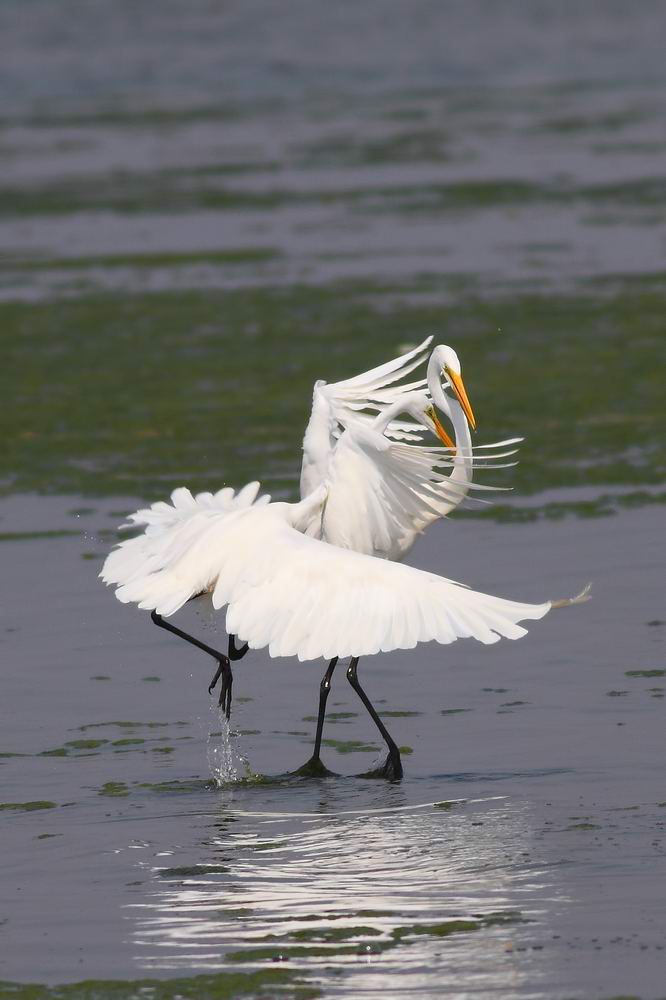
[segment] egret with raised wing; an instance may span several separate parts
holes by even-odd
[[[473,487],[473,468],[487,463],[471,445],[468,423],[476,424],[455,352],[443,345],[434,350],[427,369],[430,395],[455,427],[455,444],[444,429],[422,382],[396,384],[425,360],[430,338],[417,349],[348,382],[315,385],[312,414],[305,434],[300,503],[270,502],[253,482],[235,494],[230,488],[194,496],[183,487],[172,492],[171,504],[159,502],[130,516],[131,525],[144,528],[142,534],[121,543],[106,559],[101,575],[105,583],[117,585],[116,598],[152,612],[153,621],[213,656],[220,665],[209,689],[221,678],[220,703],[229,717],[232,678],[230,660],[242,657],[247,650],[268,647],[269,655],[330,660],[322,682],[314,752],[300,774],[329,774],[319,759],[326,701],[337,659],[351,657],[346,676],[373,719],[388,748],[386,762],[371,774],[397,780],[403,775],[399,751],[358,680],[359,657],[435,641],[445,644],[469,636],[485,644],[526,634],[519,622],[543,617],[551,608],[585,600],[587,592],[565,602],[521,603],[480,593],[440,576],[397,563],[428,524],[455,508]],[[215,609],[227,608],[228,655],[223,654],[165,621],[189,600],[209,594]],[[444,447],[428,448],[417,443],[424,429],[437,435]],[[487,448],[491,460],[513,454],[497,448],[515,444],[515,439]],[[441,376],[455,396],[451,399],[440,385]]]

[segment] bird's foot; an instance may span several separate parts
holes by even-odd
[[[314,778],[333,777],[337,776],[335,773],[328,770],[319,757],[312,756],[304,765],[293,772],[293,776]]]
[[[216,687],[217,680],[221,678],[221,682],[219,700],[219,706],[223,711],[227,720],[230,720],[230,713],[232,698],[232,689],[233,677],[228,657],[221,655],[218,668],[210,683],[208,689],[210,695]]]
[[[396,747],[395,750],[390,750],[384,763],[379,767],[363,773],[357,776],[361,778],[378,779],[384,779],[393,782],[400,781],[403,777],[403,768],[399,751]]]

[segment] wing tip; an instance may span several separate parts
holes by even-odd
[[[555,600],[550,602],[551,609],[556,609],[585,603],[591,599],[591,594],[592,582],[588,582],[578,594],[571,598],[566,598]]]

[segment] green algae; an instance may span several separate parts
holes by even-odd
[[[636,677],[649,678],[662,677],[666,676],[666,669],[655,669],[633,670],[625,671],[625,676],[630,677]]]
[[[244,963],[269,961],[274,962],[290,961],[294,959],[302,959],[322,957],[333,958],[339,956],[365,954],[368,950],[377,953],[389,950],[395,947],[397,942],[389,940],[373,941],[371,945],[364,945],[361,940],[355,944],[319,944],[301,945],[277,944],[273,946],[260,946],[250,949],[243,949],[227,953],[226,959],[230,963]]]
[[[376,928],[365,925],[358,926],[306,928],[291,932],[288,938],[300,941],[333,942],[345,941],[355,938],[380,936],[382,932]]]
[[[250,973],[226,972],[175,979],[105,980],[87,980],[80,982],[51,986],[0,981],[0,1000],[180,1000],[184,997],[195,997],[199,1000],[233,1000],[239,996],[260,998],[281,997],[305,1000],[319,996],[318,990],[303,984],[301,979],[286,969],[266,969]]]
[[[0,371],[6,425],[0,471],[4,490],[72,492],[82,496],[129,494],[158,499],[185,478],[193,490],[245,482],[261,473],[271,487],[295,491],[300,443],[313,381],[319,376],[331,380],[364,370],[398,349],[408,328],[417,337],[447,324],[464,343],[465,370],[476,411],[484,414],[485,441],[531,430],[518,467],[486,478],[526,495],[554,487],[630,488],[636,504],[658,502],[644,487],[662,484],[666,462],[666,440],[659,431],[666,346],[663,331],[666,291],[662,278],[633,283],[620,280],[573,294],[516,295],[487,301],[469,294],[440,306],[446,283],[434,276],[392,287],[353,281],[331,288],[319,287],[89,296],[61,302],[55,311],[46,303],[1,303],[0,319],[6,363]],[[539,511],[504,506],[482,516],[533,519]],[[551,516],[586,515],[584,502],[549,507]],[[294,320],[309,335],[299,338],[299,356],[293,364]],[[595,516],[616,508],[589,501],[589,513]],[[532,377],[535,352],[545,378]],[[419,292],[438,298],[437,304],[419,300]],[[210,471],[210,455],[216,455],[217,479]],[[137,355],[151,363],[137,367]],[[30,405],[39,394],[40,408]]]
[[[443,716],[450,716],[467,713],[474,710],[467,708],[454,708],[450,709],[444,709],[439,712]]]
[[[80,739],[67,742],[63,745],[67,748],[71,748],[75,750],[91,749],[95,749],[109,742],[108,740],[102,739]]]
[[[483,927],[482,921],[461,919],[455,919],[436,924],[414,924],[396,928],[391,931],[391,936],[396,940],[401,940],[412,936],[425,935],[441,938],[454,934],[477,931]]]
[[[136,788],[149,790],[154,792],[170,794],[172,793],[181,795],[204,790],[209,790],[216,787],[215,782],[209,779],[199,779],[185,780],[173,779],[175,780],[160,782],[141,782],[136,784]]]
[[[199,877],[212,874],[223,874],[229,871],[228,867],[222,865],[210,864],[200,864],[198,865],[167,868],[159,870],[158,874],[162,878],[190,878]]]
[[[455,934],[473,932],[498,926],[511,925],[526,922],[519,911],[495,911],[485,914],[474,914],[474,919],[463,918],[449,920],[434,924],[421,923],[397,927],[391,931],[391,937],[399,941],[409,937],[425,935],[439,938],[443,938]]]
[[[131,793],[126,783],[111,781],[106,783],[99,789],[98,793],[100,796],[117,797],[126,797]]]
[[[0,803],[0,811],[19,811],[28,812],[49,809],[58,807],[56,803],[48,800],[34,800],[22,803]]]
[[[441,810],[448,811],[465,803],[460,800],[443,800],[438,802],[434,803],[434,807]]]
[[[328,738],[322,741],[324,745],[333,749],[338,753],[343,755],[357,752],[368,753],[375,753],[379,750],[376,744],[370,744],[357,740],[337,740]]]
[[[0,542],[35,540],[39,540],[68,537],[79,536],[80,532],[72,530],[62,529],[56,529],[52,530],[12,532],[0,532]]]
[[[93,754],[102,747],[110,743],[105,739],[78,739],[66,742],[63,746],[40,752],[37,756],[48,757],[86,756]]]

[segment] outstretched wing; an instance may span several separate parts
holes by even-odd
[[[516,639],[527,631],[517,622],[544,617],[551,604],[523,604],[476,592],[447,579],[411,567],[344,550],[309,537],[292,527],[301,505],[276,504],[212,518],[207,524],[197,523],[196,536],[160,556],[151,571],[140,573],[117,589],[117,598],[166,615],[171,614],[191,596],[193,582],[207,579],[216,609],[228,605],[227,629],[254,648],[268,647],[271,656],[295,655],[302,660],[362,655],[414,647],[417,643],[434,640],[445,644],[469,636],[489,645],[502,637]]]
[[[503,465],[495,460],[512,456],[516,452],[510,447],[516,441],[506,442],[508,449],[503,451],[504,443],[487,447],[480,457],[472,450],[469,455],[453,454],[449,449],[390,441],[381,433],[356,425],[342,435],[329,464],[327,479],[328,493],[321,524],[321,537],[334,545],[394,560],[402,558],[429,524],[447,514],[461,503],[470,491],[493,491],[501,488],[471,482],[475,468],[497,468]]]
[[[344,427],[359,419],[360,411],[369,410],[376,412],[398,399],[403,393],[424,388],[427,383],[424,377],[408,384],[396,385],[425,361],[433,338],[429,336],[420,345],[397,358],[347,380],[325,384],[320,388],[329,401],[334,418]],[[387,433],[400,439],[409,435],[411,429],[423,431],[418,425],[405,421],[394,421]]]
[[[353,424],[369,424],[379,410],[395,401],[402,393],[422,388],[427,383],[422,379],[406,384],[396,385],[425,361],[433,337],[428,337],[419,346],[395,359],[352,378],[334,383],[317,382],[314,387],[311,413],[304,437],[300,485],[301,498],[306,497],[323,482],[330,456],[343,429]],[[420,440],[423,429],[417,424],[407,421],[395,420],[389,425],[386,434],[398,440]]]
[[[183,487],[173,490],[170,503],[161,501],[131,514],[123,528],[144,527],[143,533],[123,541],[111,552],[105,561],[100,576],[105,583],[122,586],[178,563],[191,545],[196,542],[212,523],[220,524],[251,508],[261,508],[270,502],[270,495],[257,496],[261,485],[257,482],[251,482],[237,492],[227,486],[215,493],[203,493],[193,496],[189,489]],[[191,597],[209,588],[211,579],[204,564],[184,585],[187,595],[178,607]]]

